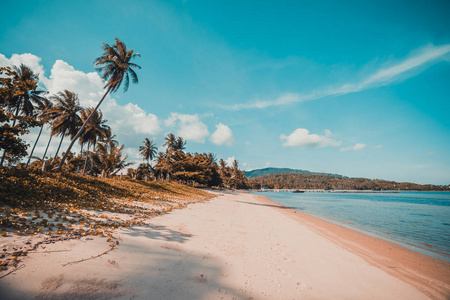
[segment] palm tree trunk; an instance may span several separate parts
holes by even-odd
[[[83,169],[83,172],[82,174],[84,177],[85,173],[85,172],[87,164],[88,157],[89,153],[90,143],[88,143],[88,147],[87,148],[85,161]]]
[[[42,158],[44,162],[45,159],[45,156],[47,152],[52,139],[53,135],[51,134],[46,148],[44,154]]]
[[[20,105],[18,105],[15,113],[15,117],[12,124],[12,127],[14,127],[16,123],[16,119],[18,116],[21,105],[21,103],[18,104]],[[3,165],[6,155],[7,152],[5,148],[0,162],[0,166],[4,166]]]
[[[75,142],[83,132],[89,121],[93,115],[98,109],[101,104],[104,100],[107,94],[110,92],[111,88],[108,88],[107,90],[97,105],[85,121],[80,129],[73,139],[72,139],[70,144],[58,167],[57,167],[55,171],[56,173],[60,171],[69,153]]]
[[[34,145],[30,154],[28,160],[26,164],[26,168],[27,168],[30,162],[32,156],[34,152],[36,146],[38,142],[42,132],[43,128],[44,125],[41,125],[39,133]]]
[[[65,129],[62,134],[62,136],[59,144],[55,155],[53,160],[51,164],[51,168],[53,166],[55,159],[56,161],[56,157],[57,157],[62,143],[65,136],[66,129]]]

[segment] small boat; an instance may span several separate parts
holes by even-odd
[[[295,193],[304,193],[304,191],[298,190],[295,190],[291,192]]]

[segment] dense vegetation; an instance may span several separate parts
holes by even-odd
[[[249,179],[249,184],[255,189],[259,189],[263,187],[274,189],[321,189],[330,190],[334,189],[349,190],[409,190],[432,191],[449,191],[448,186],[424,185],[411,183],[388,181],[376,179],[356,178],[341,177],[329,175],[309,175],[294,173],[284,173],[282,174],[273,174]]]

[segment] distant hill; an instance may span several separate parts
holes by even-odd
[[[285,173],[281,173],[258,176],[249,179],[249,184],[253,189],[257,189],[264,187],[271,189],[321,189],[330,190],[334,189],[341,190],[408,190],[431,191],[449,191],[448,186],[424,185],[412,183],[389,181],[377,179],[357,178],[352,178],[336,175],[335,176],[326,174],[312,174],[312,172],[305,174],[298,172],[289,172]],[[254,177],[255,173],[252,174]],[[256,174],[261,174],[257,172]]]
[[[345,178],[345,176],[334,174],[323,173],[313,172],[305,170],[296,169],[284,168],[278,168],[268,167],[270,168],[257,169],[250,171],[246,171],[246,174],[247,178],[253,178],[268,175],[290,173],[308,175],[326,175],[334,177]]]

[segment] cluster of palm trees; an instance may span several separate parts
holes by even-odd
[[[106,82],[104,94],[95,108],[82,108],[77,94],[67,90],[62,91],[47,97],[48,92],[38,90],[38,75],[33,73],[31,69],[24,65],[8,69],[7,73],[13,80],[3,80],[0,86],[0,96],[7,95],[0,102],[0,113],[5,108],[16,117],[11,119],[11,126],[14,127],[19,115],[32,118],[28,126],[40,126],[39,132],[25,166],[58,172],[63,169],[67,171],[72,171],[105,176],[113,175],[130,164],[125,162],[126,156],[122,156],[122,147],[117,143],[99,108],[108,94],[116,92],[123,83],[124,91],[128,89],[130,80],[134,83],[138,83],[138,78],[134,69],[140,69],[140,65],[130,62],[134,58],[140,56],[132,50],[127,50],[125,43],[116,38],[113,45],[103,44],[103,55],[94,61],[94,65]],[[136,170],[130,171],[134,177],[145,174],[145,178],[150,177],[211,186],[240,187],[246,186],[246,175],[238,169],[237,161],[230,167],[221,159],[218,165],[215,155],[184,152],[187,142],[171,133],[165,139],[166,152],[159,152],[153,141],[147,138],[139,149],[142,157],[148,163],[140,165]],[[37,144],[45,126],[51,133],[42,158],[33,156]],[[3,141],[7,140],[0,136],[0,145],[3,149],[0,165],[3,165],[5,159],[17,161],[21,159],[20,154],[15,157]],[[60,136],[56,152],[53,158],[46,157],[53,136]],[[62,154],[62,158],[58,157],[63,141],[67,137],[71,139],[69,146]],[[78,155],[70,151],[77,141],[82,147]],[[17,153],[27,153],[21,148]],[[156,158],[155,167],[150,163]],[[25,127],[16,131],[23,132]],[[15,142],[21,143],[20,137]],[[12,81],[16,86],[11,86]],[[36,160],[30,163],[32,158]]]
[[[227,166],[227,162],[222,159],[217,164],[215,155],[211,153],[193,153],[185,152],[186,142],[182,137],[176,137],[173,133],[169,133],[166,137],[163,146],[167,149],[158,153],[158,150],[153,141],[147,138],[144,140],[143,145],[139,148],[140,154],[147,163],[143,163],[136,169],[128,169],[128,174],[135,179],[147,179],[151,176],[153,179],[168,180],[166,181],[174,180],[180,183],[196,186],[202,186],[236,188],[246,188],[248,185],[245,173],[239,170],[238,163],[235,159],[232,166]],[[156,158],[156,165],[152,166],[151,161]]]
[[[102,163],[101,174],[113,174],[127,165],[124,161],[126,157],[121,156],[123,145],[119,147],[117,142],[113,138],[110,127],[106,125],[99,107],[109,93],[116,92],[123,83],[124,91],[128,90],[130,78],[133,83],[138,83],[138,78],[133,68],[141,69],[139,65],[132,63],[130,60],[140,55],[134,53],[132,49],[127,51],[125,43],[116,38],[113,46],[103,43],[103,55],[96,59],[94,63],[102,78],[106,80],[105,93],[95,108],[81,108],[77,94],[66,90],[46,98],[47,92],[37,90],[38,75],[33,73],[31,69],[23,64],[12,68],[12,76],[16,84],[15,91],[1,103],[9,112],[14,113],[16,117],[20,115],[31,117],[36,120],[40,127],[40,131],[29,156],[26,167],[28,167],[44,127],[48,126],[51,131],[50,138],[42,158],[35,158],[42,163],[42,169],[47,169],[57,172],[71,164],[65,162],[70,157],[73,161],[74,156],[71,150],[77,140],[81,146],[81,157],[83,153],[83,147],[87,145],[87,151],[84,151],[84,164],[83,171],[84,173],[89,160],[92,164],[97,161],[97,167]],[[46,160],[47,151],[54,135],[61,137],[54,158]],[[56,166],[58,156],[64,137],[70,137],[71,141],[69,146]],[[12,159],[5,146],[0,163],[1,167],[6,158]],[[16,119],[13,119],[11,126],[15,126]]]
[[[45,97],[46,92],[36,90],[37,86],[38,76],[33,73],[30,69],[22,64],[20,67],[15,67],[6,70],[12,79],[8,82],[6,81],[2,82],[2,101],[0,102],[2,111],[5,110],[11,114],[12,123],[9,129],[15,127],[20,114],[26,117],[33,117],[35,114],[35,108],[43,105],[43,103],[47,101]],[[8,153],[7,149],[11,149],[7,145],[3,145],[4,150],[1,156],[0,165],[1,167],[6,159]],[[7,114],[3,114],[7,119],[3,121],[9,121]],[[2,130],[3,135],[7,134],[7,130]],[[16,153],[10,153],[13,157]]]

